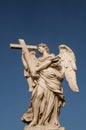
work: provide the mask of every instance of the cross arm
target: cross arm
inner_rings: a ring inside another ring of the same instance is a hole
[[[20,44],[10,44],[10,48],[15,49],[22,49],[22,45]],[[37,46],[32,45],[34,46],[28,45],[25,44],[26,47],[28,47],[26,48],[30,50],[37,49]],[[19,39],[19,43],[21,42],[25,42],[24,41],[23,39]]]

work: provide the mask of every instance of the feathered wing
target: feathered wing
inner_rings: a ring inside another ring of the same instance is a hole
[[[72,91],[78,92],[79,90],[77,83],[76,76],[76,71],[77,69],[75,61],[76,62],[75,56],[73,52],[68,46],[64,45],[60,45],[59,48],[59,52],[60,52],[59,56],[61,57],[61,62],[62,70],[65,76],[70,88],[71,88]]]

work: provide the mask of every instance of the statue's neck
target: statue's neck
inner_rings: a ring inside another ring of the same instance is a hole
[[[42,55],[43,58],[45,58],[49,56],[49,53],[45,51],[44,52]]]

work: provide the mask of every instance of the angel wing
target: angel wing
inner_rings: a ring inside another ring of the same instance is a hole
[[[60,45],[59,48],[59,53],[60,51],[59,55],[61,58],[61,62],[62,70],[65,76],[70,88],[71,88],[71,90],[75,92],[79,92],[79,89],[77,84],[76,75],[76,69],[77,71],[76,63],[76,59],[74,53],[68,46],[64,45]]]

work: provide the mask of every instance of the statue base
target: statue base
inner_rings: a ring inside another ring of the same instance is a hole
[[[42,126],[44,125],[39,125],[31,127],[28,125],[26,126],[25,126],[24,130],[67,130],[63,127],[59,127],[55,125],[48,125]]]

